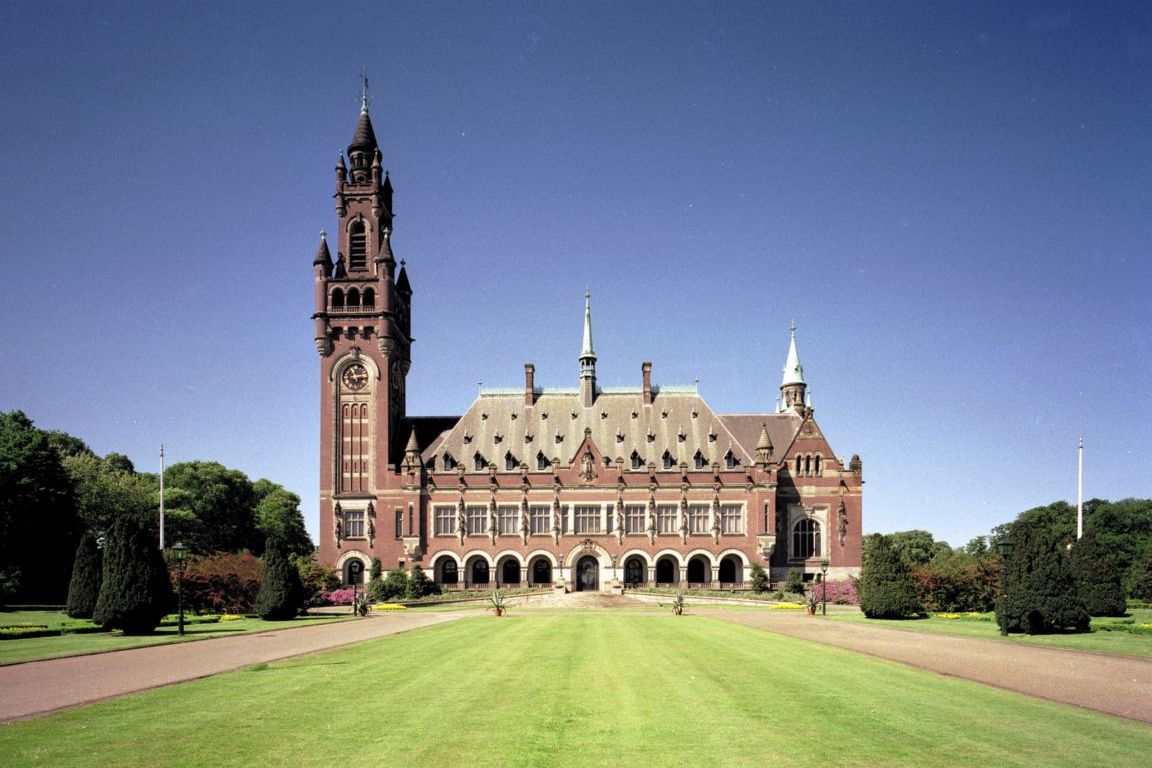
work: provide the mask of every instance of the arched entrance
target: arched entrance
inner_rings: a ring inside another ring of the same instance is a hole
[[[356,557],[351,557],[345,565],[344,582],[349,585],[358,585],[363,583],[364,579],[364,563]]]
[[[709,565],[702,556],[695,556],[690,559],[687,565],[687,571],[686,575],[687,581],[691,584],[703,584],[711,582]]]
[[[544,585],[551,584],[552,578],[551,563],[545,558],[541,557],[536,559],[532,564],[531,571],[531,583],[534,585]]]
[[[514,584],[519,586],[521,579],[521,573],[520,564],[512,558],[509,558],[504,561],[500,570],[500,577],[501,583],[510,585]]]
[[[489,582],[489,566],[487,562],[482,559],[476,559],[473,563],[471,569],[471,576],[470,583],[477,584],[487,585]]]
[[[449,559],[445,559],[440,568],[440,578],[439,580],[441,584],[457,584],[459,579],[458,574],[458,567],[456,561]]]
[[[630,557],[625,564],[625,582],[627,586],[635,587],[643,585],[646,580],[646,565],[643,559],[639,557]]]
[[[678,568],[677,564],[673,558],[666,556],[659,559],[656,564],[656,570],[655,575],[657,584],[675,584],[678,580]]]
[[[583,557],[578,561],[576,571],[576,587],[577,591],[594,591],[598,590],[599,584],[599,563],[596,557],[588,555]]]
[[[718,577],[721,584],[737,584],[742,581],[740,564],[738,558],[732,555],[728,555],[723,558],[719,564]]]

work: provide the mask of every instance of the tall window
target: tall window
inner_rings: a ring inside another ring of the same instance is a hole
[[[821,537],[820,524],[817,520],[810,518],[803,518],[796,523],[793,530],[792,550],[791,554],[793,558],[799,558],[806,559],[821,556]]]
[[[726,469],[734,469],[739,465],[739,461],[730,449],[725,456],[725,463]]]
[[[514,506],[502,506],[498,508],[498,531],[500,535],[515,535],[518,531],[518,507]]]
[[[542,505],[535,505],[530,507],[530,527],[532,535],[544,535],[549,533],[550,525],[550,511],[548,506]]]
[[[482,471],[487,469],[488,465],[486,461],[482,455],[478,451],[474,456],[474,467],[475,471]]]
[[[370,434],[368,410],[369,404],[363,403],[345,402],[341,407],[341,490],[354,492],[367,490],[367,484]]]
[[[550,463],[541,450],[536,457],[536,466],[538,471],[546,471],[551,467]]]
[[[672,534],[677,532],[677,521],[678,507],[675,505],[658,505],[656,509],[656,515],[657,533],[662,534]]]
[[[640,534],[644,533],[645,527],[644,516],[645,518],[645,507],[641,505],[629,505],[624,507],[625,529],[625,534]]]
[[[443,456],[442,466],[444,471],[449,471],[454,470],[457,466],[457,462],[451,454],[446,452]]]
[[[666,450],[663,455],[662,459],[663,463],[663,468],[666,470],[671,469],[675,467],[675,460],[673,456]]]
[[[445,584],[454,584],[458,583],[458,567],[455,561],[449,559],[444,562],[441,573],[441,581]]]
[[[365,538],[365,514],[364,510],[344,510],[344,538],[352,539]]]
[[[362,295],[361,305],[365,308],[373,308],[375,303],[375,291],[371,288],[365,288]]]
[[[365,224],[361,221],[354,221],[351,225],[349,231],[349,270],[364,270],[367,266],[367,236]]]
[[[466,523],[468,535],[483,535],[486,531],[486,516],[487,509],[483,506],[468,506],[466,509]]]
[[[720,507],[721,517],[721,533],[726,534],[738,534],[743,533],[743,514],[741,505],[735,504],[725,504]]]
[[[398,508],[395,511],[395,539],[400,540],[403,536],[403,526],[404,518],[402,509]]]
[[[514,471],[519,467],[519,463],[513,455],[509,451],[505,456],[505,471]]]
[[[694,459],[694,464],[696,469],[703,469],[707,467],[707,460],[704,456],[701,451],[698,450],[695,454]]]
[[[576,505],[574,512],[575,516],[574,525],[574,534],[596,534],[601,532],[601,509],[598,505],[594,506]]]
[[[702,504],[694,504],[688,506],[688,529],[690,534],[703,534],[709,532],[709,506]]]
[[[634,470],[638,470],[643,468],[644,466],[643,458],[639,455],[637,451],[633,451],[631,455],[631,468]]]
[[[434,509],[434,535],[439,536],[445,536],[452,535],[455,531],[455,508],[451,506],[436,506]]]

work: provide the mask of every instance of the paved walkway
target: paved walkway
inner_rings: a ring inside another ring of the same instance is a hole
[[[714,611],[702,606],[692,608],[690,612],[776,633],[851,650],[938,673],[972,680],[1015,692],[1152,723],[1152,659],[1101,654],[1033,645],[886,628],[777,612]]]
[[[324,624],[235,636],[24,663],[0,667],[0,723],[42,715],[58,710],[166,685],[200,678],[253,665],[325,650],[432,625],[471,615],[467,610],[441,613],[383,613],[362,620]]]

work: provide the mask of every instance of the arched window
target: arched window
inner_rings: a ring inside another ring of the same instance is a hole
[[[634,450],[631,455],[631,468],[634,470],[642,469],[644,465],[643,458]]]
[[[735,556],[730,555],[723,558],[720,563],[718,571],[718,575],[719,581],[723,584],[732,584],[739,583],[738,575],[740,567],[740,563]]]
[[[489,584],[489,567],[487,562],[481,559],[477,559],[473,564],[471,570],[471,584]]]
[[[348,308],[358,307],[360,304],[360,295],[357,288],[349,288],[347,295],[346,304]]]
[[[450,559],[443,563],[441,574],[441,583],[446,584],[454,584],[458,583],[458,567],[455,561]]]
[[[342,289],[337,288],[332,292],[331,301],[333,310],[342,310],[345,305],[345,297]]]
[[[509,451],[505,457],[505,468],[507,471],[511,471],[515,470],[519,467],[519,463],[513,455]]]
[[[487,469],[488,465],[486,461],[482,455],[478,451],[474,456],[474,467],[475,471],[482,471]]]
[[[450,453],[446,452],[443,456],[443,464],[442,464],[444,471],[449,471],[453,470],[457,467],[457,463]]]
[[[537,455],[536,460],[537,471],[545,471],[550,468],[550,463],[541,450]]]
[[[532,569],[532,584],[548,584],[552,582],[551,569],[551,565],[545,558],[540,558],[534,561]]]
[[[698,556],[691,558],[687,566],[686,579],[691,584],[702,584],[710,582],[710,567],[702,557]]]
[[[363,221],[357,220],[352,223],[349,230],[349,270],[353,271],[366,269],[367,263],[367,240],[366,227]]]
[[[678,566],[672,558],[664,557],[657,561],[655,572],[656,584],[672,584],[678,582]]]
[[[802,472],[803,464],[803,460],[802,456],[798,455],[795,458],[795,473],[799,476]]]
[[[811,474],[812,464],[811,458],[813,458],[809,455],[805,457],[804,467],[805,465],[805,474]]]
[[[703,469],[707,467],[707,459],[703,455],[701,451],[697,450],[694,457],[694,462],[696,470]]]
[[[821,475],[822,463],[822,458],[820,455],[816,455],[814,459],[814,473],[817,477]]]
[[[663,455],[662,459],[663,463],[663,467],[665,470],[674,468],[675,464],[675,460],[673,456],[666,450]]]
[[[628,560],[625,565],[625,583],[630,586],[638,586],[643,584],[646,580],[646,570],[644,562],[638,557],[628,558]]]
[[[791,554],[793,558],[807,559],[820,556],[822,552],[820,524],[817,520],[810,518],[803,518],[796,523],[793,530],[792,550]]]
[[[521,580],[521,573],[520,564],[516,561],[510,558],[502,563],[501,574],[501,582],[504,584],[519,584]]]
[[[365,288],[362,295],[361,302],[362,307],[367,308],[374,308],[375,293],[372,288]]]
[[[725,456],[725,465],[728,470],[735,469],[739,464],[739,462],[730,449]]]

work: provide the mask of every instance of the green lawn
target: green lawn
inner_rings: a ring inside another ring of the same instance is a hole
[[[349,620],[352,616],[326,615],[315,615],[282,622],[268,622],[257,619],[245,619],[215,623],[187,623],[184,638],[180,637],[176,626],[160,626],[154,634],[145,636],[125,636],[118,632],[103,632],[88,634],[73,634],[34,638],[0,640],[0,666],[21,662],[188,641],[288,628],[333,621]],[[0,613],[0,626],[27,624],[43,624],[52,627],[91,623],[69,619],[63,612],[21,611]]]
[[[1005,640],[999,636],[999,627],[992,621],[933,618],[905,620],[890,620],[868,619],[858,612],[832,614],[831,610],[828,619],[849,621],[895,629],[939,633],[1078,650],[1146,657],[1152,657],[1152,634],[1135,634],[1117,631],[1102,631],[1098,629],[1101,625],[1116,623],[1116,619],[1101,618],[1093,620],[1092,625],[1097,631],[1078,634],[1059,634],[1031,636],[1013,633]],[[1152,609],[1129,610],[1129,617],[1137,623],[1152,623]]]
[[[955,765],[1139,765],[1152,753],[1152,727],[697,616],[603,613],[469,618],[354,646],[161,689],[0,728],[0,753],[6,766],[241,766],[434,765],[438,766]]]

